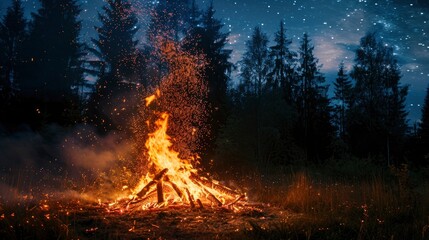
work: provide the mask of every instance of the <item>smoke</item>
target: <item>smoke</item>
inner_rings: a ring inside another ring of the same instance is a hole
[[[79,126],[71,130],[65,129],[56,125],[52,125],[39,132],[35,132],[28,129],[10,135],[4,134],[0,134],[0,163],[2,169],[20,169],[36,167],[45,168],[55,163],[73,168],[74,167],[82,168],[88,170],[96,171],[105,169],[121,155],[126,155],[129,149],[129,142],[122,141],[123,137],[116,134],[101,136],[96,135],[94,131],[85,127]]]
[[[48,193],[64,193],[72,191],[83,194],[105,172],[119,166],[118,162],[128,159],[132,148],[129,141],[121,140],[125,137],[117,134],[102,136],[97,135],[92,129],[85,126],[78,126],[72,129],[68,129],[55,125],[51,125],[38,132],[33,131],[25,127],[20,131],[10,134],[0,132],[0,201],[9,201],[30,195],[36,197]]]
[[[126,156],[130,150],[130,144],[121,140],[117,135],[112,134],[107,136],[93,138],[93,142],[82,141],[81,137],[74,135],[71,137],[65,139],[62,148],[62,152],[67,164],[71,167],[77,167],[96,172],[105,170],[112,166],[121,156]]]

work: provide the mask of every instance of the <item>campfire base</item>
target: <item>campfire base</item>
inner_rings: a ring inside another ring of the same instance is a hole
[[[228,209],[234,209],[235,205],[239,205],[239,202],[247,200],[245,194],[241,194],[231,189],[214,182],[206,178],[199,177],[195,174],[192,174],[187,181],[192,181],[199,189],[205,197],[205,203],[203,203],[202,199],[196,198],[191,194],[187,186],[182,189],[174,182],[173,182],[168,174],[169,169],[165,168],[159,172],[141,189],[130,199],[120,199],[119,202],[107,205],[108,211],[126,211],[143,210],[168,206],[180,206],[187,205],[192,209],[197,207],[201,209],[205,208],[204,204],[209,204],[210,207],[222,207]],[[165,199],[164,187],[164,183],[171,187],[171,193],[181,201],[177,203],[174,200],[171,202]],[[223,203],[211,192],[212,190],[219,192],[225,196],[228,196],[230,202]],[[245,203],[244,201],[241,205]]]

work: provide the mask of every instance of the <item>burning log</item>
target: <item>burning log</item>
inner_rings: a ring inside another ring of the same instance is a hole
[[[182,192],[177,185],[173,182],[171,182],[168,176],[165,176],[164,181],[169,183],[175,191],[180,198],[184,197],[183,196],[183,193]]]
[[[203,185],[214,189],[231,195],[239,195],[239,193],[227,187],[216,183],[204,177],[201,177],[194,173],[191,173],[190,179]]]
[[[203,209],[204,208],[202,203],[200,199],[198,199],[196,200],[198,204],[200,209]]]
[[[243,194],[241,195],[232,202],[228,204],[227,205],[227,206],[231,206],[235,204],[242,199],[246,198],[245,197],[245,195]]]
[[[153,181],[157,181],[161,180],[168,171],[168,168],[166,168],[164,169],[156,175],[155,176],[153,179]]]
[[[150,181],[138,194],[137,192],[137,197],[141,198],[145,196],[150,189],[156,184],[157,184],[159,180],[161,180],[164,175],[168,172],[168,169],[166,168],[164,169],[156,175],[155,176],[152,181]]]
[[[221,201],[219,199],[206,189],[204,187],[204,189],[208,194],[208,196],[209,194],[208,199],[211,201],[217,204],[218,207],[221,207],[223,205]]]
[[[202,182],[198,180],[202,178],[200,178],[194,174],[192,174],[190,179],[196,184],[200,186],[203,190],[205,192],[208,194],[208,199],[212,202],[216,203],[217,206],[220,207],[224,204],[212,193],[206,188],[210,186],[207,186]],[[215,183],[209,182],[211,181],[206,180],[206,184],[208,182],[213,184]],[[216,188],[210,187],[214,189]]]
[[[157,189],[155,189],[151,191],[148,191],[146,195],[143,196],[145,197],[139,198],[135,198],[128,200],[128,201],[125,208],[128,209],[132,210],[136,208],[137,204],[138,204],[145,201],[157,191]]]
[[[188,189],[186,189],[186,191],[188,198],[191,208],[195,208],[195,203],[194,205],[193,199]]]
[[[160,180],[157,184],[157,194],[158,202],[159,204],[164,202],[163,186],[163,182],[161,181]]]

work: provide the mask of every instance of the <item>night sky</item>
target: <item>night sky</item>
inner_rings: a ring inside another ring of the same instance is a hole
[[[429,81],[429,0],[423,0],[264,0],[213,0],[217,18],[222,19],[225,24],[224,31],[230,31],[229,47],[234,50],[232,60],[235,64],[240,59],[245,47],[245,43],[249,38],[255,25],[260,25],[265,33],[273,40],[274,34],[278,29],[280,20],[284,19],[288,37],[293,40],[292,49],[296,50],[301,36],[307,31],[315,46],[315,54],[323,66],[321,70],[325,74],[328,83],[335,79],[338,65],[343,60],[349,70],[353,62],[355,50],[358,46],[360,39],[366,32],[376,30],[383,39],[385,43],[393,47],[402,71],[402,83],[411,85],[407,101],[411,125],[421,117],[421,107]],[[94,36],[94,25],[100,26],[97,20],[97,13],[104,4],[103,0],[81,0],[83,26],[82,33],[82,40],[87,41]],[[143,36],[149,9],[157,1],[141,0],[132,0],[141,21],[141,36]],[[38,0],[23,0],[27,13],[38,10]],[[12,0],[0,0],[0,13],[2,16]],[[204,0],[197,0],[199,6],[205,8],[210,1]]]

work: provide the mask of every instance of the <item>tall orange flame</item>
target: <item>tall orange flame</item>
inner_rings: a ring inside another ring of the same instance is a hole
[[[239,194],[230,189],[219,185],[217,182],[198,176],[197,171],[192,164],[194,158],[186,159],[180,158],[178,152],[171,149],[172,145],[170,137],[167,133],[169,115],[165,112],[160,114],[158,119],[155,123],[155,130],[149,134],[145,145],[148,152],[149,161],[153,166],[156,173],[162,173],[162,176],[159,175],[147,176],[141,180],[140,184],[132,191],[138,196],[142,189],[146,188],[154,178],[163,178],[155,180],[158,182],[166,182],[165,187],[163,187],[161,199],[164,200],[163,204],[167,205],[170,203],[187,202],[192,205],[194,201],[200,204],[214,204],[220,206],[231,200],[237,199]],[[149,106],[160,94],[159,89],[155,94],[146,98],[146,106]]]

